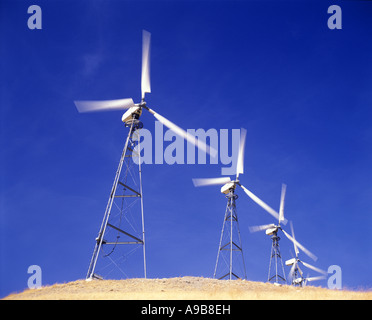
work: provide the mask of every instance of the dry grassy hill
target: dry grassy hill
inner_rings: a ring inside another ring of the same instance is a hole
[[[195,299],[200,300],[249,299],[319,299],[323,300],[330,299],[355,299],[372,300],[372,291],[357,291],[333,290],[317,287],[308,286],[304,288],[297,288],[290,286],[278,286],[268,283],[257,282],[241,280],[217,280],[208,278],[192,277],[180,277],[178,278],[152,279],[103,280],[98,280],[90,281],[80,280],[63,284],[57,284],[50,286],[46,286],[39,289],[30,289],[20,293],[12,294],[3,299],[9,300],[28,299],[45,300],[68,299],[68,300],[95,299],[99,299],[152,300],[184,300]]]

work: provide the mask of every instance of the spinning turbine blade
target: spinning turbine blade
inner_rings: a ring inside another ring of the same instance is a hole
[[[297,262],[297,268],[302,278],[303,275],[303,272],[300,268]]]
[[[145,93],[151,93],[150,80],[150,51],[151,33],[145,30],[143,30],[143,34],[142,55],[142,67],[141,82],[141,86],[142,100],[144,99],[145,95]]]
[[[256,196],[242,185],[240,184],[239,184],[248,196],[259,205],[264,209],[276,219],[279,219],[279,214],[273,209],[263,201]]]
[[[285,230],[281,229],[287,238],[294,244],[296,252],[296,257],[298,254],[298,248],[299,248],[306,254],[315,261],[317,260],[317,257],[312,253],[304,247],[296,240],[289,235]]]
[[[316,267],[309,264],[305,262],[301,261],[302,264],[308,268],[313,270],[322,274],[327,275],[327,272]]]
[[[282,188],[281,197],[279,213],[279,225],[283,220],[283,222],[285,221],[284,214],[284,205],[286,189],[286,185],[284,184],[282,184]]]
[[[244,173],[244,153],[246,138],[246,129],[242,128],[241,130],[240,141],[239,151],[238,155],[236,171],[236,179],[238,179],[239,175]]]
[[[217,155],[217,151],[213,148],[209,146],[208,146],[203,142],[187,132],[156,112],[149,108],[147,108],[150,113],[152,113],[157,120],[177,134],[182,137],[186,140],[194,145],[195,145],[200,149],[214,157]]]
[[[291,281],[293,280],[294,272],[296,265],[296,263],[294,263],[291,268],[288,275],[289,280]]]
[[[274,228],[276,226],[273,224],[265,224],[267,225],[262,225],[249,227],[249,229],[251,233],[260,231],[265,230],[270,228]]]
[[[306,280],[310,282],[313,281],[325,279],[327,278],[324,276],[316,276],[318,277],[314,277],[306,278]]]
[[[195,187],[213,185],[222,185],[232,181],[231,180],[229,177],[223,177],[219,178],[206,178],[192,179],[193,182]]]
[[[134,106],[134,101],[130,98],[126,99],[107,100],[95,101],[74,101],[75,105],[77,109],[80,113],[89,112],[111,111],[127,109],[133,106]]]
[[[295,249],[296,259],[298,256],[299,251],[297,247],[296,241],[293,241],[294,249]],[[293,240],[295,240],[294,230],[292,220],[290,223],[290,226],[292,234]]]

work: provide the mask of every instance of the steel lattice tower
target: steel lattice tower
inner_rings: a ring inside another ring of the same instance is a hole
[[[234,193],[235,185],[230,189],[228,194],[226,194],[226,198],[228,199],[222,229],[218,251],[214,274],[213,278],[233,280],[233,276],[238,279],[242,278],[246,280],[246,272],[243,253],[238,221],[236,206],[236,199],[239,197]],[[233,261],[239,262],[239,259],[242,263],[242,268],[241,272],[244,275],[240,276],[233,267]]]
[[[277,235],[277,231],[275,232],[274,232],[271,238],[272,240],[272,245],[270,259],[268,277],[268,282],[280,283],[281,282],[286,283],[285,273],[280,251],[279,244],[280,237]],[[274,263],[274,269],[275,273],[271,271],[272,263]],[[279,270],[278,266],[280,260],[281,270]],[[282,271],[282,274],[280,274],[280,271]]]
[[[143,29],[142,36],[142,61],[141,84],[141,103],[134,103],[132,98],[108,100],[79,100],[74,102],[78,111],[83,113],[88,112],[107,111],[126,110],[121,119],[129,129],[129,131],[121,157],[99,232],[87,274],[86,279],[101,278],[101,269],[108,276],[115,278],[119,276],[113,276],[114,270],[119,270],[119,275],[127,277],[130,268],[134,267],[134,263],[127,264],[126,260],[129,255],[133,256],[136,249],[142,246],[143,256],[143,267],[144,273],[140,275],[138,266],[132,270],[136,277],[146,276],[146,260],[142,185],[140,152],[141,152],[139,131],[143,126],[139,119],[143,110],[147,111],[165,126],[181,137],[205,152],[209,153],[214,157],[217,151],[155,111],[147,106],[145,99],[146,93],[151,93],[150,76],[150,52],[151,34]],[[125,253],[120,249],[129,247],[132,249]],[[109,263],[104,266],[100,263],[105,260]]]
[[[143,263],[143,275],[146,279],[145,229],[144,224],[143,199],[142,188],[141,163],[139,154],[140,150],[139,131],[143,126],[141,122],[134,117],[132,121],[127,121],[126,125],[129,129],[124,148],[121,156],[100,229],[97,237],[95,240],[95,246],[86,277],[87,279],[108,277],[113,278],[119,278],[128,277],[128,273],[136,274],[141,268],[138,267],[138,261],[141,257],[137,257],[137,261],[136,266],[127,263],[127,258],[135,252],[138,248],[142,247]]]

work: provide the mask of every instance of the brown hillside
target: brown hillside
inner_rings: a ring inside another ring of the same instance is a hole
[[[218,280],[206,278],[192,277],[180,277],[178,278],[152,279],[101,280],[87,281],[83,280],[62,284],[57,284],[50,286],[46,286],[39,289],[29,289],[21,293],[11,294],[3,299],[9,300],[29,299],[40,300],[47,300],[66,299],[70,300],[93,299],[105,299],[146,300],[150,299],[159,300],[178,300],[199,299],[203,300],[244,299],[345,299],[355,299],[372,300],[372,291],[357,291],[333,290],[317,287],[308,286],[304,288],[297,288],[290,286],[278,286],[268,283],[257,282],[241,280]]]

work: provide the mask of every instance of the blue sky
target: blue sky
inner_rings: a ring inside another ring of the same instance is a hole
[[[78,114],[73,100],[131,98],[138,102],[140,98],[141,40],[142,28],[152,32],[151,63],[152,93],[146,96],[148,105],[184,129],[247,129],[244,173],[240,179],[244,185],[273,207],[279,209],[281,183],[287,183],[285,215],[294,223],[297,239],[319,258],[315,265],[326,270],[331,264],[342,267],[343,286],[349,288],[370,288],[372,209],[372,142],[371,111],[372,101],[371,28],[372,3],[367,1],[274,1],[175,1],[2,1],[0,5],[1,148],[0,213],[0,297],[27,288],[27,267],[36,264],[42,268],[44,284],[72,281],[85,276],[127,131],[121,122],[121,112]],[[214,165],[144,165],[143,174],[148,278],[155,278],[191,275],[212,277],[226,202],[218,187],[194,188],[191,177],[220,177],[221,163]],[[249,280],[266,281],[271,241],[264,233],[249,234],[248,226],[275,222],[239,189],[237,207]],[[36,3],[42,8],[42,30],[28,30],[27,7]],[[327,8],[336,3],[342,8],[342,30],[329,30]],[[142,120],[147,129],[154,131],[154,118],[143,113]],[[283,238],[282,252],[284,259],[290,258],[291,244]],[[304,254],[299,257],[312,263]],[[326,280],[315,284],[326,286]]]

